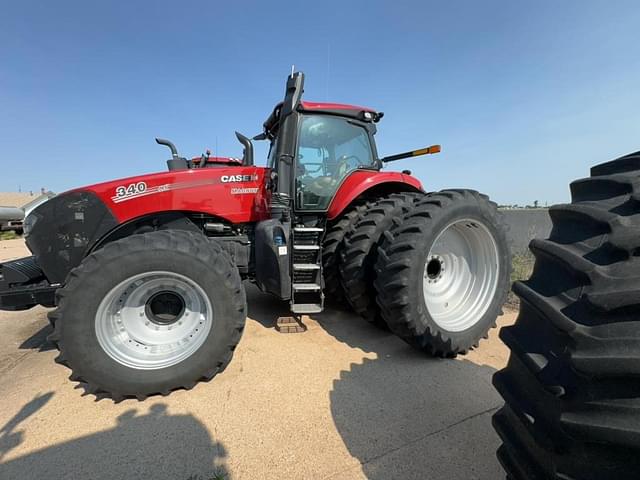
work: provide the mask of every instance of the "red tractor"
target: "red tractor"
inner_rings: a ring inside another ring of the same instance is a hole
[[[253,281],[260,289],[288,302],[293,315],[321,313],[325,298],[344,301],[365,318],[386,327],[411,344],[434,355],[450,357],[474,347],[495,323],[508,289],[510,262],[504,229],[494,203],[473,190],[449,190],[428,194],[410,172],[381,172],[385,162],[440,151],[438,146],[382,158],[378,157],[373,136],[383,113],[357,106],[302,101],[304,75],[297,72],[288,78],[285,96],[264,123],[263,132],[252,139],[270,141],[267,167],[254,166],[252,140],[237,133],[244,150],[242,160],[205,157],[188,160],[179,156],[172,142],[156,139],[171,149],[168,171],[97,184],[63,193],[39,207],[25,221],[26,242],[33,256],[0,264],[0,309],[17,310],[40,305],[57,308],[48,316],[55,330],[50,337],[60,351],[58,361],[72,369],[71,379],[84,383],[89,392],[109,395],[115,399],[167,393],[178,388],[192,388],[199,380],[209,380],[227,366],[244,328],[247,307],[243,279]]]

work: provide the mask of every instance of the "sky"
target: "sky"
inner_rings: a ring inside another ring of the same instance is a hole
[[[154,137],[170,138],[184,156],[196,156],[208,148],[221,155],[242,156],[234,131],[254,136],[284,92],[284,84],[292,64],[306,74],[305,99],[364,105],[386,113],[376,136],[380,156],[440,143],[443,153],[390,163],[388,169],[411,169],[429,191],[463,186],[483,191],[502,204],[559,203],[569,201],[568,182],[588,175],[591,166],[640,149],[640,49],[636,27],[640,22],[640,5],[633,1],[576,0],[386,1],[251,2],[247,1],[134,1],[108,2],[23,0],[3,3],[0,30],[0,191],[37,191],[44,188],[58,192],[88,184],[166,169],[167,150],[154,143]],[[265,145],[256,145],[256,164],[265,164]]]

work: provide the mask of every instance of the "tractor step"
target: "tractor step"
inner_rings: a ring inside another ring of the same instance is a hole
[[[294,232],[313,232],[318,233],[323,232],[323,229],[318,227],[294,227]]]
[[[306,331],[307,327],[302,323],[301,319],[291,316],[286,317],[279,317],[276,322],[276,330],[281,333],[302,333]]]
[[[294,250],[311,250],[316,251],[320,249],[320,246],[318,245],[298,245],[294,244],[293,247]]]
[[[310,225],[307,220],[307,225],[294,226],[292,246],[293,254],[293,261],[291,269],[291,278],[292,278],[290,307],[292,312],[298,314],[320,313],[323,309],[324,297],[322,290],[323,281],[322,276],[322,255],[321,244],[324,227]],[[315,225],[322,225],[318,221]]]
[[[294,291],[320,291],[322,287],[318,284],[314,283],[294,283],[293,286]]]
[[[323,311],[323,307],[322,304],[308,303],[310,304],[292,304],[291,309],[293,313],[302,314],[319,313]]]
[[[293,269],[296,270],[304,271],[313,270],[318,270],[321,268],[320,265],[307,263],[294,263],[293,265]]]

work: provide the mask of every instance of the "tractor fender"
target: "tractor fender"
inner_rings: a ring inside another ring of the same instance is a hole
[[[101,248],[106,244],[136,234],[145,233],[158,230],[184,230],[201,233],[202,229],[191,220],[186,212],[174,211],[161,211],[135,218],[118,225],[96,240],[89,248],[85,256]]]
[[[327,214],[328,220],[332,220],[340,216],[345,209],[357,198],[361,196],[369,196],[376,197],[385,194],[397,192],[424,192],[421,182],[414,177],[408,174],[397,172],[382,172],[366,170],[356,170],[346,177],[339,187],[329,207]]]

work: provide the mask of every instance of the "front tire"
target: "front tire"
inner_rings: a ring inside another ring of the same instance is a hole
[[[136,235],[111,243],[90,255],[70,273],[65,287],[58,292],[58,309],[51,314],[55,329],[51,337],[60,351],[57,361],[72,369],[71,379],[85,383],[89,392],[107,394],[117,401],[127,397],[143,398],[155,394],[166,394],[178,388],[191,389],[199,380],[209,380],[224,369],[229,362],[243,330],[246,314],[246,298],[239,274],[227,253],[199,233],[171,230]]]
[[[380,248],[376,268],[377,278],[374,284],[378,294],[377,299],[384,319],[391,330],[410,344],[437,356],[451,357],[475,347],[481,338],[486,338],[489,329],[494,326],[507,294],[511,265],[505,230],[495,204],[485,196],[470,190],[447,190],[430,194],[418,201],[399,226],[387,234]]]

